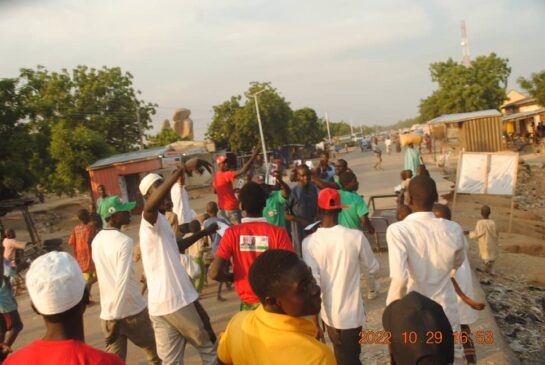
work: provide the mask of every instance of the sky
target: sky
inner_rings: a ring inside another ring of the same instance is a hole
[[[545,69],[545,1],[539,0],[298,0],[153,0],[0,0],[0,78],[17,76],[20,68],[41,65],[52,71],[83,65],[97,68],[118,66],[133,74],[135,87],[142,91],[142,99],[159,104],[154,120],[154,132],[159,129],[164,119],[171,119],[174,109],[184,107],[191,109],[196,138],[202,139],[213,114],[212,106],[244,92],[252,81],[269,81],[290,102],[292,109],[310,106],[322,117],[326,112],[332,121],[344,120],[357,125],[385,125],[417,115],[420,100],[431,94],[436,86],[430,81],[429,63],[462,58],[460,22],[465,19],[472,57],[494,53],[509,60],[512,71],[508,87],[518,89],[517,78]]]

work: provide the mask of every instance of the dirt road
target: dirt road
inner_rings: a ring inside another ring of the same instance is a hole
[[[392,193],[395,186],[399,184],[399,173],[402,168],[403,160],[403,154],[394,152],[391,156],[383,155],[383,171],[377,171],[373,170],[374,158],[371,152],[362,153],[358,150],[342,156],[348,161],[350,167],[358,176],[360,183],[360,189],[359,193],[364,195],[366,199],[371,195],[388,194]],[[505,349],[506,345],[488,308],[481,314],[481,320],[471,328],[475,331],[480,330],[489,330],[494,332],[494,343],[490,345],[477,345],[479,364],[512,364],[516,362]],[[238,309],[239,301],[234,291],[225,292],[226,302],[217,302],[215,296],[217,284],[211,283],[204,290],[201,298],[201,302],[208,312],[216,333],[223,331],[230,318]],[[382,329],[381,320],[385,304],[386,294],[389,284],[387,251],[377,255],[381,265],[378,280],[381,286],[380,296],[372,301],[365,300],[367,316],[367,329]],[[16,343],[15,349],[19,348],[42,336],[44,329],[41,319],[31,309],[27,294],[22,294],[18,299],[20,311],[24,322],[25,328]],[[100,305],[96,305],[86,310],[85,321],[86,341],[93,346],[104,348],[103,337],[100,327],[99,313]],[[385,364],[389,363],[386,345],[363,345],[362,350],[362,359],[364,364]],[[147,364],[142,352],[131,344],[128,351],[127,364]],[[450,183],[444,179],[440,171],[430,166],[431,173],[436,180],[441,193],[447,193],[450,189]],[[207,201],[214,200],[215,196],[202,194],[191,201],[194,209],[201,213]],[[192,347],[188,345],[185,364],[190,365],[201,363],[197,353]],[[138,232],[139,218],[135,216],[127,232],[138,242]],[[476,300],[484,300],[482,291],[477,280],[475,280],[478,295]],[[94,286],[92,294],[94,300],[98,300],[98,286]],[[365,284],[362,283],[362,291],[366,292]]]

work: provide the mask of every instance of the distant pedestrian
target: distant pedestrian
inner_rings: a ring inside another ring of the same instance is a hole
[[[0,266],[0,345],[0,364],[8,355],[8,351],[12,346],[20,332],[23,330],[23,324],[18,309],[17,303],[14,296],[10,282],[9,276],[10,269],[7,262],[5,261]],[[4,252],[4,248],[0,244],[0,258]]]
[[[301,165],[296,168],[297,174],[297,178],[298,184],[294,187],[286,204],[286,212],[285,216],[286,220],[290,222],[291,226],[291,233],[292,241],[296,252],[301,258],[301,244],[306,235],[304,228],[310,224],[316,222],[317,210],[317,205],[319,189],[311,182],[311,176],[310,169],[305,165]]]
[[[421,165],[423,162],[419,151],[415,148],[413,143],[411,143],[407,146],[404,159],[404,169],[407,169],[412,171],[413,176],[417,176],[417,166]]]
[[[329,153],[326,151],[322,151],[320,154],[320,158],[318,167],[316,169],[318,178],[330,182],[334,182],[335,170],[335,166],[329,162]]]
[[[373,151],[375,156],[375,162],[374,169],[377,170],[383,170],[382,165],[382,153],[381,149],[377,146]]]
[[[494,268],[494,264],[497,259],[499,251],[498,246],[499,237],[495,222],[490,218],[491,210],[489,206],[483,205],[481,208],[481,213],[482,219],[478,221],[474,230],[469,233],[469,239],[479,239],[479,252],[481,260],[483,261],[486,272],[493,275],[495,274]]]
[[[178,180],[172,187],[170,193],[171,200],[172,204],[172,211],[176,214],[178,225],[188,224],[198,216],[191,207],[188,193],[185,186],[185,175],[182,175]]]
[[[199,267],[200,271],[199,275],[192,280],[198,293],[200,294],[204,285],[205,279],[204,254],[207,248],[209,248],[207,241],[207,236],[200,238],[185,251],[191,258],[195,264]],[[200,232],[201,230],[201,225],[198,220],[194,220],[189,223],[189,231],[190,229],[189,237]]]
[[[7,228],[5,232],[5,237],[2,242],[3,250],[3,256],[4,260],[8,263],[11,269],[15,271],[17,266],[16,259],[16,250],[24,250],[27,244],[26,242],[18,241],[16,238],[16,234],[15,230],[11,228]]]
[[[233,184],[235,178],[245,175],[249,171],[257,157],[259,151],[258,147],[254,147],[252,155],[243,166],[243,167],[237,170],[230,170],[226,156],[219,156],[215,159],[219,169],[214,176],[213,185],[218,198],[218,205],[220,209],[220,215],[227,219],[233,224],[240,224],[241,216],[239,202],[235,195]]]
[[[389,156],[391,153],[391,149],[392,141],[390,137],[387,137],[384,142],[386,148],[386,152]]]
[[[107,194],[105,185],[101,184],[97,186],[97,189],[98,197],[95,202],[94,209],[95,207],[95,212],[100,215],[101,209],[101,205],[104,199],[108,197],[108,194]],[[103,227],[104,225],[105,227],[106,223],[103,219]]]
[[[75,258],[79,265],[90,294],[92,286],[97,280],[95,266],[92,257],[91,243],[96,234],[95,227],[91,221],[89,212],[85,208],[78,211],[77,216],[80,222],[80,223],[75,226],[69,238],[68,243],[71,247]]]

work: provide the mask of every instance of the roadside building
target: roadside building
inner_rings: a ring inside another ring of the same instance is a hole
[[[504,144],[502,138],[502,126],[501,113],[493,108],[489,110],[443,115],[433,119],[427,123],[431,127],[434,143],[439,142],[442,149],[448,148],[452,148],[457,151],[463,149],[467,152],[495,152],[504,149]]]

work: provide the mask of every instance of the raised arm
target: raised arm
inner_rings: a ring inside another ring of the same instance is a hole
[[[209,162],[195,158],[193,158],[182,164],[181,167],[176,170],[147,198],[144,207],[144,219],[151,224],[155,224],[157,219],[159,206],[163,203],[165,197],[169,194],[172,187],[181,176],[186,173],[190,176],[196,169],[200,174],[205,169],[210,172],[212,171],[212,167]]]
[[[280,173],[281,172],[275,172],[273,175],[277,181],[280,185],[282,190],[282,193],[281,194],[284,199],[288,199],[290,195],[291,191],[290,187],[284,182]]]
[[[237,170],[234,171],[234,177],[238,177],[247,173],[253,164],[259,152],[259,147],[255,146],[252,151],[252,155],[248,161],[243,165],[241,169]]]

